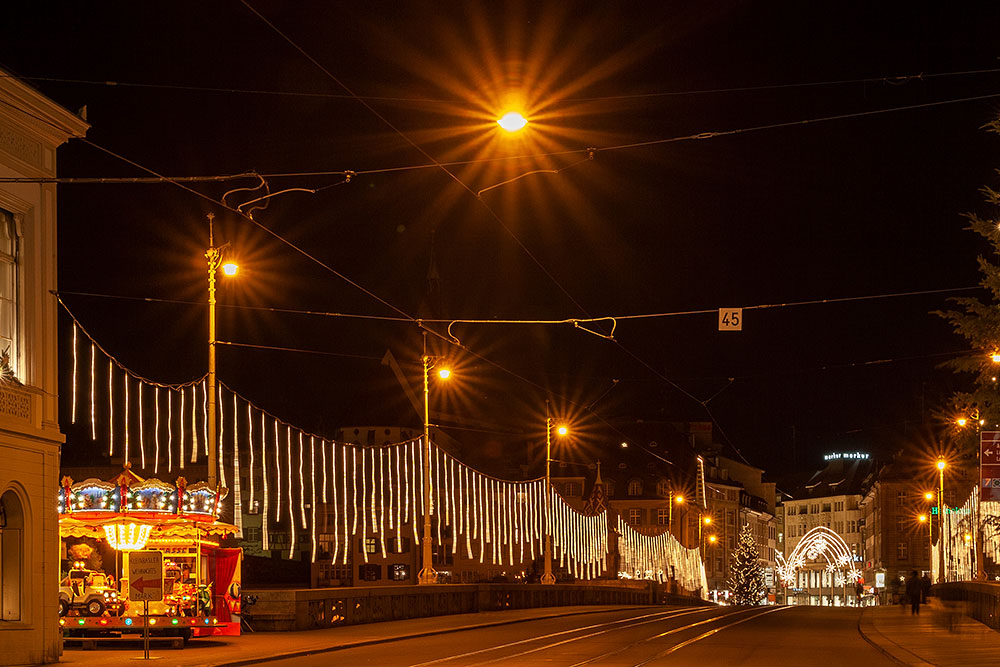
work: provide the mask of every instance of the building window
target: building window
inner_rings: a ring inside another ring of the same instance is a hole
[[[614,497],[615,489],[615,482],[612,480],[605,480],[604,483],[605,493],[608,498]]]
[[[896,516],[896,528],[897,532],[904,532],[907,527],[908,518],[904,516]]]
[[[908,542],[898,542],[897,545],[897,559],[901,561],[908,560]]]
[[[901,491],[897,491],[896,498],[898,505],[904,505],[907,501],[907,492],[902,490]]]
[[[7,491],[0,498],[0,620],[5,621],[21,621],[22,603],[22,581],[27,574],[24,570],[24,546],[28,541],[25,532],[26,527],[23,518],[23,511],[20,500],[13,491]]]
[[[657,508],[657,525],[664,526],[669,524],[670,516],[668,508]]]
[[[563,493],[564,497],[573,497],[578,496],[580,492],[578,486],[575,482],[568,482],[564,484]]]
[[[359,566],[359,580],[364,581],[377,581],[381,579],[381,566],[377,564],[369,563],[367,564],[363,564]]]
[[[408,581],[410,577],[409,574],[409,566],[405,564],[392,564],[390,567],[390,578],[394,581]]]
[[[834,511],[843,511],[844,509],[844,501],[838,501],[834,502]]]
[[[671,486],[668,480],[660,479],[657,484],[657,495],[661,497],[668,498],[671,494]]]
[[[642,521],[642,510],[638,508],[630,508],[628,511],[628,523],[633,526],[641,525]]]
[[[638,496],[642,495],[642,481],[638,479],[631,479],[628,484],[628,496]]]
[[[262,543],[262,531],[260,527],[245,527],[244,530],[244,540],[249,542]]]
[[[19,240],[18,226],[13,214],[0,208],[0,353],[8,354],[8,363],[15,376],[20,378],[19,359],[19,311],[18,304],[19,282]]]
[[[857,532],[857,520],[848,520],[847,525],[847,533],[853,533]]]
[[[387,538],[387,553],[409,553],[410,549],[410,538],[404,537]]]
[[[361,545],[362,551],[369,554],[375,554],[377,551],[377,542],[376,538],[372,537],[364,538],[364,539]]]
[[[735,514],[733,510],[726,510],[726,522],[729,526],[735,525]]]
[[[829,503],[823,503],[822,506],[822,512],[827,513],[831,511],[831,504]]]

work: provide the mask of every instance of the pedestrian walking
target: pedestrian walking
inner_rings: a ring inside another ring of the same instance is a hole
[[[919,615],[919,611],[922,595],[922,585],[916,570],[912,570],[905,582],[905,589],[906,595],[909,599],[911,608],[911,615]]]
[[[927,605],[932,583],[928,575],[924,573],[920,580],[922,596],[922,602]]]

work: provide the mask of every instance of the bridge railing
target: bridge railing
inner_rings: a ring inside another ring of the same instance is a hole
[[[257,602],[243,613],[255,631],[282,631],[305,630],[442,615],[553,606],[604,605],[703,604],[700,599],[669,592],[661,585],[651,582],[630,581],[603,585],[563,584],[548,585],[510,584],[488,584],[366,587],[274,590],[260,589],[243,591],[245,596],[256,596]]]
[[[938,596],[942,601],[964,603],[965,612],[971,617],[994,629],[1000,629],[1000,583],[986,582],[967,582],[948,582],[935,585],[932,589],[932,595]]]

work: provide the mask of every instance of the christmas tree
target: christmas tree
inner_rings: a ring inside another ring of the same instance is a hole
[[[766,587],[764,583],[764,571],[760,561],[758,550],[749,524],[744,524],[739,533],[736,546],[731,557],[730,575],[727,583],[731,594],[731,602],[736,605],[751,606],[759,605],[766,594]]]
[[[936,313],[951,323],[957,333],[966,339],[974,353],[946,362],[954,371],[972,376],[970,391],[953,393],[950,404],[941,416],[953,429],[951,434],[958,445],[960,458],[972,460],[978,453],[978,432],[980,428],[994,430],[1000,423],[1000,390],[997,379],[1000,374],[1000,342],[996,334],[1000,329],[1000,267],[995,261],[1000,251],[999,216],[996,209],[1000,204],[1000,191],[983,186],[982,193],[993,214],[985,216],[970,212],[964,216],[969,222],[968,229],[984,238],[989,252],[979,256],[978,261],[981,277],[980,283],[986,292],[986,298],[968,297],[950,299],[960,308]],[[986,127],[989,132],[1000,134],[1000,120],[994,120]]]

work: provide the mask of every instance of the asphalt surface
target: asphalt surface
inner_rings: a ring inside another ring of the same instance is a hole
[[[569,607],[466,614],[302,632],[249,634],[232,638],[195,639],[184,649],[155,648],[150,652],[156,665],[179,667],[266,664],[302,667],[309,665],[382,665],[386,667],[438,664],[445,666],[492,664],[515,665],[705,665],[849,665],[853,667],[888,665],[975,665],[1000,663],[1000,634],[965,616],[930,607],[917,617],[898,607],[840,608],[772,607],[744,610],[729,608],[629,607]],[[86,667],[117,667],[143,661],[141,646],[104,650],[66,650],[61,663]]]

